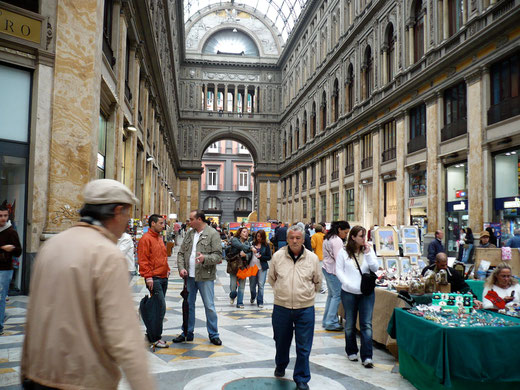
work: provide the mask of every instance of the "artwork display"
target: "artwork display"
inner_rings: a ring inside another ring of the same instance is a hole
[[[412,269],[412,264],[411,266],[410,258],[406,257],[401,257],[399,260],[400,272],[401,276],[405,275],[410,273]]]
[[[418,230],[416,226],[405,226],[401,228],[401,238],[403,242],[419,240]]]
[[[385,269],[389,272],[394,272],[398,274],[399,273],[399,269],[398,258],[397,258],[387,257],[389,258],[385,258]]]
[[[380,227],[374,231],[375,245],[377,254],[381,256],[395,256],[399,254],[398,236],[396,230],[392,227]]]
[[[420,246],[419,241],[415,241],[411,242],[404,242],[403,245],[403,254],[406,256],[416,255],[420,256],[421,254]]]

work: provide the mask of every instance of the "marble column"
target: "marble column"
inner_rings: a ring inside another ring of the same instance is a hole
[[[76,210],[80,208],[83,201],[80,195],[85,184],[96,177],[100,103],[101,53],[103,18],[103,2],[99,0],[87,0],[80,2],[61,2],[56,9],[55,31],[61,31],[56,37],[56,45],[52,107],[48,200],[48,211],[45,233],[56,233],[65,229],[75,223],[78,217]]]
[[[415,63],[414,52],[414,30],[413,23],[409,23],[407,27],[409,39],[408,38],[409,49],[408,47],[409,53],[409,64],[411,65]]]
[[[233,107],[233,112],[236,113],[237,111],[238,93],[238,89],[237,85],[235,85],[234,90]]]
[[[439,172],[438,168],[439,164],[438,151],[439,153],[440,121],[439,108],[442,104],[442,94],[439,93],[430,97],[426,102],[426,116],[427,124],[426,128],[427,150],[427,204],[428,226],[428,233],[433,233],[437,230],[442,228],[441,219],[439,218],[437,206],[439,202],[438,191]]]
[[[388,48],[385,44],[382,50],[382,70],[383,68],[382,77],[382,81],[383,85],[385,85],[391,80],[388,80],[388,73],[389,75],[388,66],[389,66],[388,61],[387,54]]]
[[[467,86],[467,104],[468,110],[467,115],[468,147],[468,181],[469,225],[476,233],[483,228],[483,218],[484,200],[482,190],[484,187],[484,163],[482,149],[483,151],[483,140],[484,142],[482,112],[483,108],[482,99],[482,91],[483,83],[481,69],[465,78]]]
[[[218,90],[218,86],[219,85],[215,84],[214,89],[213,110],[213,111],[217,111]]]
[[[227,99],[228,93],[228,86],[227,84],[225,85],[224,94],[223,107],[223,111],[226,112],[228,111],[228,105],[227,107],[228,101],[228,97]]]
[[[402,112],[396,116],[396,151],[397,149],[396,158],[396,194],[405,194],[406,185],[405,180],[405,159],[407,154],[406,135],[405,136],[406,122],[409,117]],[[406,225],[405,216],[405,211],[406,205],[404,201],[404,196],[397,196],[397,225]]]
[[[206,84],[204,84],[204,94],[203,107],[203,111],[206,111],[207,109],[208,91],[208,85]]]
[[[445,40],[449,38],[449,12],[448,1],[450,0],[442,0],[442,14],[443,34],[443,39]]]
[[[380,171],[381,160],[380,143],[380,129],[372,133],[372,156],[373,160],[372,169],[372,190],[373,224],[384,225],[384,213],[379,213],[384,206],[384,200],[382,195],[380,191],[381,184]]]

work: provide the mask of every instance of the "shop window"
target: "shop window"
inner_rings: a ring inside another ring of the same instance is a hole
[[[106,151],[107,143],[108,123],[108,119],[101,113],[99,117],[98,142],[97,165],[97,178],[100,179],[105,178],[106,164]]]
[[[388,122],[383,125],[383,149],[382,158],[383,162],[392,160],[396,158],[396,127],[395,120],[391,120],[393,121]]]
[[[420,171],[409,172],[409,198],[421,197],[427,195],[427,173],[425,169]]]
[[[333,211],[332,220],[334,221],[338,221],[339,219],[339,192],[338,194],[337,192],[332,194]]]
[[[467,163],[459,163],[446,168],[447,176],[446,180],[447,200],[449,202],[458,201],[467,199]]]
[[[326,196],[325,194],[320,196],[321,205],[320,209],[321,213],[321,221],[327,221],[326,213],[327,209],[327,201]]]
[[[457,85],[444,91],[444,127],[441,131],[441,140],[443,141],[465,134],[467,130],[466,96],[466,86],[465,82],[462,82]]]
[[[426,146],[426,106],[424,103],[420,105],[415,107],[410,110],[410,127],[408,147],[408,154],[425,148]]]
[[[351,189],[347,189],[345,194],[346,202],[346,217],[347,221],[351,221],[355,220],[355,209],[354,194],[354,190],[353,188]]]
[[[458,256],[458,251],[457,241],[460,239],[461,230],[468,225],[468,212],[467,173],[467,164],[463,162],[446,168],[446,223],[447,229],[446,236],[446,247],[449,256]]]
[[[491,88],[491,105],[488,111],[488,125],[495,123],[520,114],[520,99],[519,95],[520,85],[520,54],[517,53],[499,62],[492,65],[490,70]]]
[[[519,158],[520,150],[514,150],[495,155],[494,160],[494,192],[495,196],[494,203],[494,221],[501,223],[501,242],[508,240],[513,234],[515,229],[520,228],[520,201],[519,197],[520,191],[520,170]]]
[[[3,93],[0,94],[0,139],[22,142],[28,142],[28,134],[30,115],[31,73],[21,69],[0,65],[0,84]]]

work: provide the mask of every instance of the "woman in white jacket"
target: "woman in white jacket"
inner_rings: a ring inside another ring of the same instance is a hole
[[[373,368],[372,327],[372,315],[375,298],[375,293],[366,296],[361,293],[361,275],[355,259],[361,268],[361,273],[366,273],[370,270],[374,272],[378,270],[378,262],[371,244],[365,241],[366,231],[362,226],[355,226],[350,230],[347,242],[346,249],[341,251],[336,261],[336,275],[342,285],[341,298],[345,313],[345,325],[346,353],[350,361],[357,361],[358,347],[356,337],[356,321],[359,311],[359,318],[361,338],[361,358],[364,368]]]

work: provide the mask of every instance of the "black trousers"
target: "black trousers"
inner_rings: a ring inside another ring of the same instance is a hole
[[[59,390],[59,389],[42,385],[39,384],[33,381],[28,379],[24,379],[22,385],[24,390]]]

